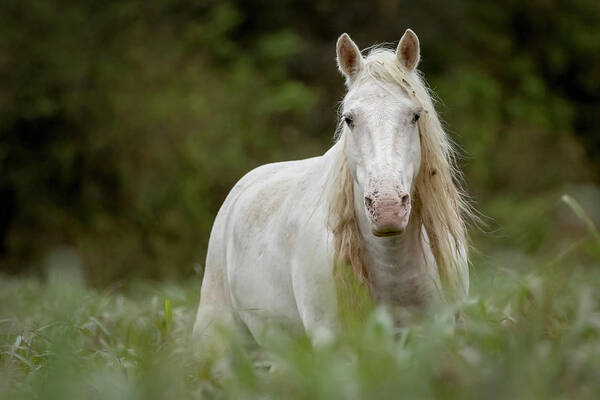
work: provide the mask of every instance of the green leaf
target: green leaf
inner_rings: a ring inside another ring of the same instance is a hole
[[[168,333],[171,329],[173,321],[172,314],[171,302],[169,298],[165,298],[164,304],[165,324],[166,332]]]

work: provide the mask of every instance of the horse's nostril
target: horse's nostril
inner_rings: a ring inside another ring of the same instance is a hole
[[[372,208],[373,202],[373,201],[370,197],[366,196],[365,197],[365,204],[367,208]]]
[[[402,206],[407,207],[410,201],[410,196],[408,194],[404,194],[406,195],[401,196],[401,202]]]

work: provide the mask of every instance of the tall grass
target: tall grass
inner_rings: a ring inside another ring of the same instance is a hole
[[[562,253],[533,257],[515,253],[482,257],[476,261],[472,273],[472,295],[465,304],[425,314],[407,326],[397,329],[383,310],[376,308],[361,325],[349,325],[332,345],[313,349],[307,337],[275,336],[266,350],[249,352],[238,342],[231,340],[230,373],[224,379],[215,379],[209,367],[199,362],[193,350],[191,328],[199,296],[199,282],[152,284],[135,281],[125,289],[93,290],[76,279],[0,279],[0,397],[9,399],[32,398],[54,399],[275,398],[333,399],[424,398],[522,398],[533,399],[564,398],[597,398],[600,390],[600,258],[587,249],[600,247],[592,235],[586,244]],[[271,371],[260,367],[265,359],[277,367]],[[461,321],[455,322],[457,310],[462,314]]]

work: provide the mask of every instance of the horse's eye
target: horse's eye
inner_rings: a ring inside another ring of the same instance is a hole
[[[415,123],[419,120],[420,116],[420,113],[415,113],[413,118],[413,122]]]
[[[348,127],[352,128],[353,126],[353,119],[349,116],[344,116],[344,120]]]

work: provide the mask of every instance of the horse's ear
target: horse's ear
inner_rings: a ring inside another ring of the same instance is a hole
[[[338,38],[336,47],[337,55],[337,59],[338,67],[342,73],[346,76],[348,82],[352,80],[361,70],[363,63],[362,56],[358,47],[346,33],[344,33]]]
[[[419,63],[420,57],[419,41],[417,36],[411,29],[407,29],[401,39],[398,45],[396,52],[397,57],[400,63],[409,71],[413,71]]]

